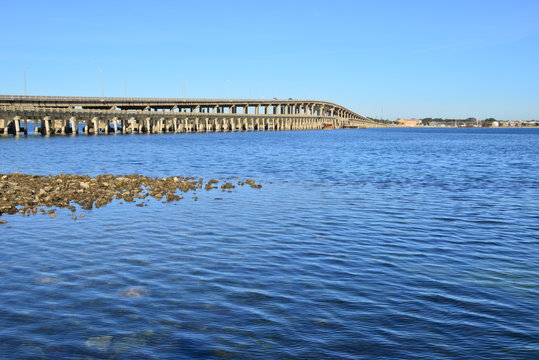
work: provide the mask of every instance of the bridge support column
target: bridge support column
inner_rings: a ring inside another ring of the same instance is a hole
[[[15,136],[19,136],[20,134],[20,118],[21,117],[17,116],[13,118],[14,124]]]
[[[68,120],[67,120],[63,118],[61,119],[60,120],[60,134],[62,135],[66,135],[66,131],[67,125]]]
[[[45,135],[51,135],[50,121],[50,117],[46,116],[43,120],[45,128],[44,136]],[[42,132],[43,134],[43,131]]]
[[[145,127],[141,122],[141,126],[139,128],[139,133],[141,133],[145,131],[148,135],[149,134],[153,133],[152,128],[152,124],[150,116],[145,119]]]
[[[93,117],[91,121],[93,124],[93,133],[94,135],[98,135],[99,133],[99,118],[97,117]]]
[[[118,119],[117,117],[113,117],[112,121],[113,125],[113,131],[115,135],[117,134],[118,130]]]
[[[25,135],[29,134],[28,133],[28,120],[26,117],[23,122],[24,123],[23,127],[24,125],[24,130],[23,130]]]
[[[70,117],[69,120],[71,128],[71,134],[73,135],[77,135],[78,133],[78,120],[74,117]]]
[[[2,136],[7,136],[8,134],[8,123],[6,119],[0,118],[0,131]]]

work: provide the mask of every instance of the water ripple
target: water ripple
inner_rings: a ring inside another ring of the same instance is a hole
[[[52,173],[139,173],[154,176],[250,177],[264,184],[262,190],[238,189],[232,193],[216,191],[198,193],[198,202],[189,197],[171,205],[154,202],[143,208],[117,204],[82,212],[87,216],[76,223],[60,211],[58,217],[9,217],[0,234],[0,359],[422,359],[538,359],[539,267],[539,201],[539,164],[536,160],[539,130],[479,130],[372,129],[356,131],[157,135],[0,139],[0,150],[11,153],[1,172]],[[33,155],[50,153],[61,146],[64,156],[44,159]]]

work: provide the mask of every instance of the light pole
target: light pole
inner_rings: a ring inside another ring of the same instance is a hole
[[[178,75],[178,77],[180,80],[180,94],[181,98],[185,98],[186,96],[186,81],[184,76],[180,75]]]
[[[101,97],[104,97],[104,77],[103,73],[104,73],[103,69],[101,67],[97,67],[97,69],[100,73],[100,79],[101,93]]]
[[[24,94],[26,97],[27,93],[27,70],[31,69],[29,68],[31,67],[28,67],[24,69]]]
[[[128,79],[132,77],[130,74],[129,77],[128,75],[125,79],[124,86],[124,97],[127,97],[127,85]]]
[[[226,80],[228,93],[228,96],[231,100],[232,96],[232,84],[231,80]]]

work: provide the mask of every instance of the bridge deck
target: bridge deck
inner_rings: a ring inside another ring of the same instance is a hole
[[[307,100],[286,100],[188,99],[115,98],[30,96],[0,95],[0,135],[28,133],[28,121],[34,122],[34,132],[49,135],[53,134],[102,133],[131,133],[224,131],[319,129],[352,127],[377,127],[381,125],[351,111],[339,105],[328,102]],[[79,124],[83,125],[81,130]]]

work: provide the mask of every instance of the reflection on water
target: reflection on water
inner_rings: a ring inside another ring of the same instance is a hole
[[[10,153],[0,171],[40,174],[74,173],[95,175],[103,173],[220,178],[235,176],[254,179],[265,186],[259,190],[240,189],[232,193],[217,191],[200,192],[198,202],[190,198],[167,204],[152,200],[147,207],[112,204],[84,212],[85,216],[75,222],[60,210],[57,216],[8,217],[9,223],[0,226],[0,358],[13,359],[448,359],[539,359],[538,331],[539,225],[539,163],[536,156],[539,145],[538,129],[375,129],[364,130],[76,137],[0,139],[0,154]]]

